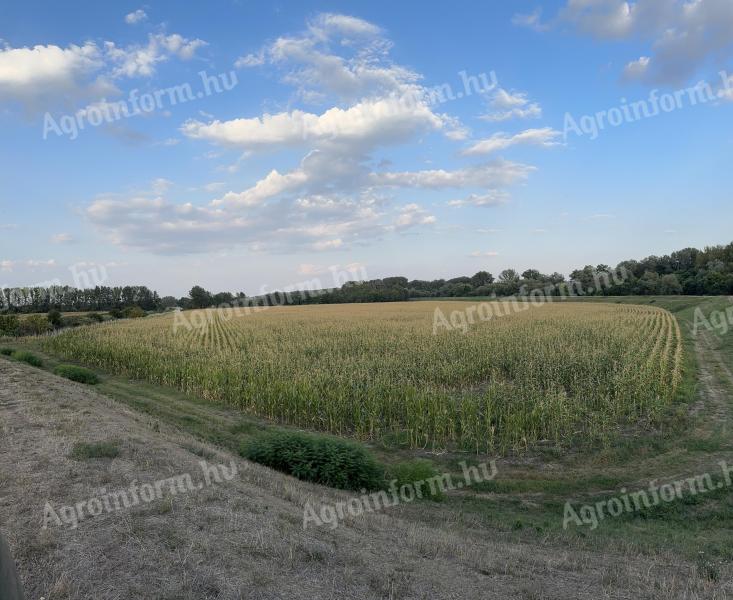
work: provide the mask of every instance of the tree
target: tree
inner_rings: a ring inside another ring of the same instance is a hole
[[[522,279],[535,281],[539,281],[545,278],[542,275],[538,270],[534,269],[527,269],[521,274]]]
[[[59,328],[63,326],[63,320],[61,312],[55,309],[48,312],[47,318],[50,324],[55,328]]]
[[[499,281],[502,283],[515,283],[519,281],[520,277],[518,273],[513,269],[507,269],[502,271],[499,275]]]
[[[219,292],[212,297],[212,304],[216,306],[225,305],[231,305],[234,300],[234,296],[229,292]]]
[[[494,279],[493,275],[486,271],[479,271],[471,277],[471,283],[474,287],[478,287],[488,285],[493,283]]]
[[[174,308],[178,305],[178,301],[175,297],[171,296],[164,296],[160,301],[162,309]]]
[[[211,293],[204,289],[203,287],[197,285],[192,287],[189,293],[189,296],[191,300],[191,307],[195,309],[206,308],[212,305],[213,301]]]
[[[674,295],[681,294],[683,290],[682,286],[676,274],[668,274],[663,276],[659,282],[659,293],[665,295]]]

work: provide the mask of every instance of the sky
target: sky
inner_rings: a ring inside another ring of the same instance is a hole
[[[426,279],[530,268],[567,274],[575,268],[732,241],[733,223],[730,176],[733,142],[733,3],[729,0],[644,0],[466,1],[420,3],[335,1],[85,2],[2,1],[0,13],[0,286],[68,285],[147,285],[163,295],[183,296],[196,283],[214,291],[261,293],[316,280],[328,288],[346,279],[396,276]]]

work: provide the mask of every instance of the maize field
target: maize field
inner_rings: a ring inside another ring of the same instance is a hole
[[[488,318],[477,319],[468,328],[434,327],[436,308],[446,316],[455,310],[465,314],[471,302],[421,302],[274,307],[238,316],[229,309],[211,309],[109,322],[60,332],[42,342],[48,352],[109,372],[166,386],[279,423],[368,440],[383,440],[416,448],[457,449],[491,452],[525,448],[537,442],[564,444],[578,438],[599,439],[626,425],[655,418],[671,400],[682,375],[682,345],[679,327],[671,313],[657,307],[592,303],[534,304],[501,302],[481,303]]]

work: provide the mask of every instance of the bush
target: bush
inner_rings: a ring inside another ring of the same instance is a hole
[[[9,356],[13,354],[14,350],[15,349],[9,348],[0,348],[0,355],[2,355]]]
[[[116,309],[111,309],[109,312],[110,316],[114,319],[120,319],[124,317],[122,310],[118,309],[114,308]]]
[[[43,367],[43,361],[33,353],[26,351],[18,350],[20,351],[15,351],[10,355],[16,360],[24,362],[36,367]]]
[[[104,318],[101,314],[94,312],[92,312],[87,315],[92,321],[99,322],[103,322]]]
[[[395,479],[398,490],[403,485],[411,485],[417,482],[425,482],[420,488],[423,497],[435,500],[441,500],[444,496],[442,489],[437,485],[440,474],[429,461],[423,460],[415,460],[396,464],[389,467],[387,473],[387,479],[390,483]]]
[[[351,442],[334,438],[296,432],[279,432],[266,434],[256,438],[244,447],[242,453],[248,459],[304,480],[340,489],[357,490],[365,489],[370,490],[381,489],[384,485],[384,477],[383,470],[376,461],[363,447]]]
[[[57,375],[78,382],[93,385],[99,383],[99,378],[94,372],[86,368],[73,365],[60,364],[52,371]]]
[[[50,324],[55,328],[59,328],[63,326],[63,320],[62,315],[60,311],[54,309],[48,312],[47,317]]]
[[[81,442],[74,445],[70,456],[75,459],[104,458],[116,458],[119,454],[119,450],[116,444],[112,442],[103,442],[91,443]]]
[[[47,332],[52,328],[51,324],[45,316],[35,314],[37,315],[30,315],[20,320],[18,332],[20,336],[33,335],[39,335]]]
[[[124,309],[123,313],[124,317],[129,318],[138,318],[145,317],[146,313],[143,309],[138,306],[131,306]]]
[[[19,328],[19,318],[15,315],[0,315],[0,336],[17,336]]]

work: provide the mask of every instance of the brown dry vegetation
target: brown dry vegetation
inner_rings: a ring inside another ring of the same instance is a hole
[[[475,520],[433,502],[408,505],[349,520],[335,530],[301,527],[305,501],[333,501],[348,497],[342,493],[298,481],[197,442],[182,433],[125,408],[97,392],[25,365],[0,360],[0,490],[0,522],[18,561],[29,598],[64,599],[168,598],[172,599],[231,598],[502,598],[726,598],[725,585],[700,578],[694,566],[675,556],[674,550],[652,557],[630,550],[626,553],[579,550],[548,541],[544,543],[514,541]],[[132,480],[149,482],[184,473],[198,474],[202,454],[210,464],[236,462],[240,473],[231,481],[166,500],[88,519],[75,530],[65,526],[42,529],[44,504],[48,501],[54,506],[69,505],[94,496],[102,486],[110,490],[127,488]],[[75,443],[112,442],[121,450],[117,458],[77,460],[69,457]]]

